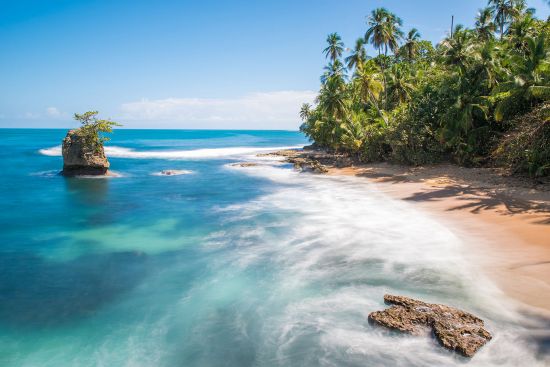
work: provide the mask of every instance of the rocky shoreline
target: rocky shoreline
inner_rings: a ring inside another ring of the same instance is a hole
[[[336,167],[340,168],[353,166],[354,160],[346,155],[334,153],[328,153],[325,151],[306,147],[302,150],[285,150],[264,154],[258,154],[259,157],[266,156],[272,156],[283,157],[285,162],[293,164],[294,168],[303,172],[324,173],[328,173],[330,167]]]

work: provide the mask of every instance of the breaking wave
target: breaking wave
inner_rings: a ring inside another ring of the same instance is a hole
[[[281,147],[239,147],[215,148],[188,150],[154,151],[139,151],[129,148],[114,146],[105,147],[106,154],[110,157],[117,158],[140,159],[165,159],[169,160],[188,159],[206,159],[232,157],[239,157],[257,153],[275,151],[280,150],[301,148],[301,146]],[[55,146],[55,147],[40,149],[38,153],[48,156],[62,156],[61,146]]]

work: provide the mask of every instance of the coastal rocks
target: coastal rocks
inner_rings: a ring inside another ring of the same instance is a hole
[[[67,134],[62,143],[63,167],[62,175],[68,176],[91,175],[98,176],[107,174],[110,165],[105,155],[103,147],[86,143],[84,137],[76,130],[70,130]]]
[[[286,150],[265,154],[257,155],[260,156],[276,156],[283,157],[285,162],[294,164],[295,168],[302,171],[320,173],[327,173],[329,167],[341,168],[350,167],[359,162],[356,159],[345,154],[324,151],[313,146],[308,146],[301,150]]]
[[[402,296],[384,295],[384,301],[393,306],[383,311],[371,312],[368,317],[370,323],[374,323],[385,327],[414,335],[421,335],[431,328],[436,338],[443,347],[457,352],[467,357],[471,357],[484,345],[492,339],[491,333],[484,329],[484,321],[473,315],[455,308],[438,304],[431,304]]]
[[[254,167],[258,166],[258,163],[248,162],[238,162],[240,163],[235,163],[230,166],[246,168],[247,167]]]
[[[319,161],[307,158],[287,158],[286,161],[293,164],[295,169],[299,170],[303,172],[323,173],[327,173],[328,169],[323,165]]]

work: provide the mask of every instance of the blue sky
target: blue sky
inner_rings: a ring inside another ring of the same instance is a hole
[[[485,5],[485,0],[436,1],[302,0],[243,1],[131,0],[42,0],[0,0],[0,127],[72,127],[71,114],[97,108],[104,116],[116,119],[129,128],[226,128],[295,129],[300,125],[296,114],[301,102],[311,100],[319,86],[319,76],[325,61],[321,53],[327,33],[339,32],[347,46],[353,46],[354,40],[366,32],[365,18],[372,9],[383,6],[403,17],[405,30],[415,26],[427,40],[438,42],[449,29],[451,15],[455,14],[456,22],[471,26],[478,9]],[[530,0],[529,5],[536,8],[539,19],[549,17],[550,9],[542,0]]]

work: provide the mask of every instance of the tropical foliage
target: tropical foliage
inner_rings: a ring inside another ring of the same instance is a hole
[[[77,130],[79,135],[83,137],[87,145],[99,151],[103,146],[105,141],[110,139],[104,135],[107,133],[112,133],[113,127],[122,125],[108,119],[97,119],[98,111],[89,111],[82,114],[75,113],[73,118],[81,123],[81,127]]]
[[[363,161],[392,160],[403,163],[416,164],[452,159],[460,164],[475,165],[506,161],[497,152],[506,151],[508,157],[514,156],[514,173],[525,172],[535,176],[548,174],[550,147],[543,138],[535,137],[522,141],[511,148],[530,152],[528,157],[524,154],[514,154],[501,146],[513,130],[520,137],[521,126],[532,111],[550,99],[550,22],[537,19],[533,9],[528,9],[523,0],[490,0],[485,8],[480,10],[475,19],[475,29],[467,29],[459,25],[442,41],[434,47],[429,41],[422,40],[419,31],[413,28],[404,33],[402,20],[385,8],[374,9],[368,17],[364,37],[359,38],[347,56],[342,39],[337,33],[329,34],[324,52],[328,62],[321,79],[321,87],[314,106],[304,105],[300,113],[303,123],[301,130],[319,147],[352,155]],[[547,127],[539,129],[531,124],[528,130],[533,134],[547,134],[548,119],[539,118],[537,122]],[[367,54],[367,47],[374,49],[373,58]],[[521,145],[535,142],[533,147]]]

